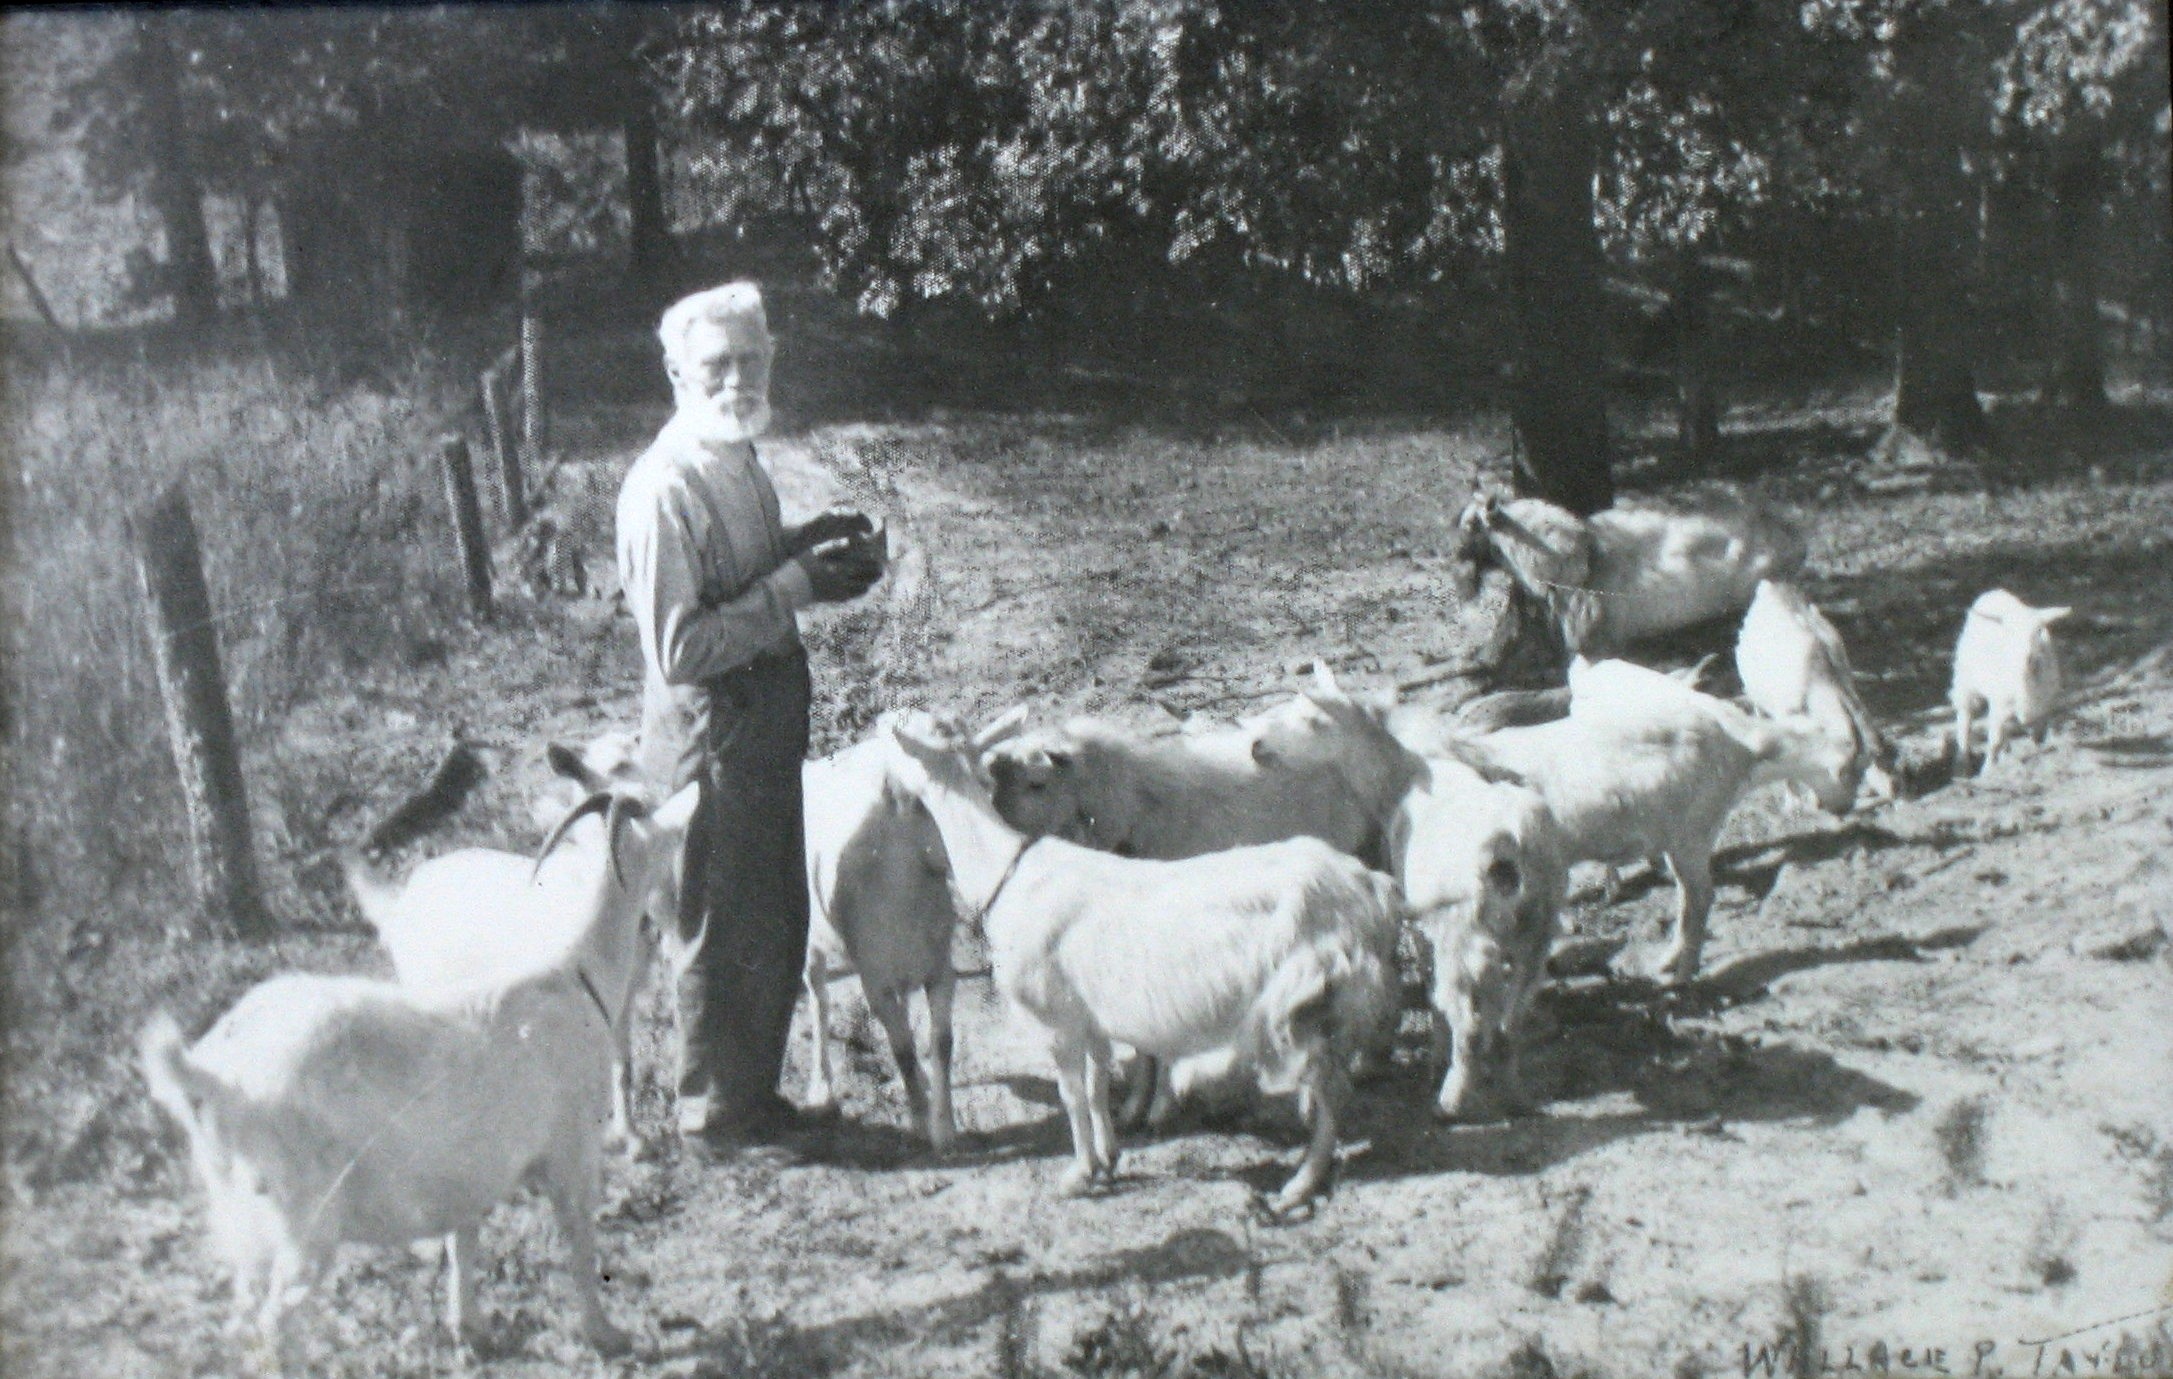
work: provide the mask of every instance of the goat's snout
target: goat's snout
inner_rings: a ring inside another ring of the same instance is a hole
[[[1497,857],[1487,866],[1485,874],[1486,883],[1492,890],[1505,895],[1514,896],[1521,890],[1522,882],[1521,870],[1514,859],[1506,857]]]

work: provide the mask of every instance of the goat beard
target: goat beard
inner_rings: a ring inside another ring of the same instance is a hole
[[[726,395],[704,396],[683,392],[678,399],[678,413],[699,440],[716,443],[752,441],[766,432],[772,420],[771,405],[766,391],[749,399],[744,393],[739,408],[735,409]]]

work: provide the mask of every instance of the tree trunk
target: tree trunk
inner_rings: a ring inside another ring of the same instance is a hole
[[[1921,194],[1914,205],[1905,205],[1898,231],[1899,304],[1895,393],[1889,430],[1880,447],[1886,458],[1901,459],[1913,451],[1933,456],[1968,455],[1982,450],[1989,441],[1989,423],[1976,395],[1969,276],[1966,270],[1973,203],[1952,194],[1966,188],[1919,183]]]
[[[652,96],[638,80],[632,83],[622,129],[625,146],[629,216],[629,269],[637,285],[648,292],[663,288],[672,262],[672,245],[663,197],[657,126]]]
[[[1720,406],[1714,380],[1715,351],[1711,318],[1712,274],[1695,247],[1682,250],[1675,307],[1678,336],[1677,382],[1678,398],[1678,463],[1685,471],[1696,472],[1711,463],[1718,450]]]
[[[1522,445],[1517,487],[1583,516],[1611,505],[1614,495],[1610,467],[1600,282],[1601,256],[1594,221],[1593,180],[1598,150],[1591,115],[1570,82],[1557,82],[1552,91],[1509,99],[1505,107],[1503,219],[1509,295],[1517,347],[1509,407]]]
[[[1943,28],[1927,28],[1903,39],[1895,53],[1902,93],[1888,113],[1898,182],[1893,196],[1898,307],[1895,389],[1889,428],[1875,450],[1875,458],[1915,465],[1953,457],[1977,458],[1990,442],[1990,425],[1977,397],[1973,359],[1980,343],[1972,271],[1981,237],[1979,192],[1964,163],[1979,134],[1981,113],[1975,96],[1953,79],[1969,52],[1967,33]]]
[[[2107,405],[2104,359],[2098,310],[2098,266],[2105,172],[2099,147],[2074,140],[2065,147],[2054,175],[2054,259],[2057,275],[2057,355],[2050,384],[2053,404],[2090,411]]]
[[[176,321],[185,326],[201,326],[217,316],[218,284],[203,207],[203,196],[191,159],[179,90],[176,57],[171,29],[176,16],[164,14],[139,17],[136,21],[138,76],[143,98],[144,136],[150,148],[150,176],[145,196],[162,221],[167,239],[166,275]]]

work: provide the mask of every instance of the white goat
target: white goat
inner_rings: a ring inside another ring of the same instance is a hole
[[[1321,715],[1318,699],[1302,695],[1234,729],[1154,740],[1113,724],[1078,718],[1053,731],[1025,734],[990,753],[996,807],[1008,823],[1031,836],[1053,836],[1127,856],[1173,860],[1241,846],[1311,835],[1354,855],[1377,852],[1382,827],[1416,771],[1416,762],[1389,741],[1390,756],[1369,752],[1363,739],[1337,737],[1299,761],[1278,761],[1264,731],[1292,719],[1334,735],[1354,720]],[[1314,685],[1321,700],[1338,695],[1332,674],[1318,668]]]
[[[950,1096],[955,980],[951,943],[958,916],[951,900],[941,839],[919,799],[897,785],[890,771],[897,750],[885,733],[802,767],[810,922],[802,979],[811,1004],[809,1110],[819,1112],[836,1107],[835,1080],[828,1039],[829,982],[857,974],[896,1060],[914,1126],[937,1153],[947,1153],[957,1137]],[[622,783],[636,776],[632,735],[614,732],[599,736],[578,754],[553,748],[554,767],[594,789]],[[675,867],[652,909],[673,977],[686,965],[676,920],[678,871]],[[914,990],[925,994],[929,1028],[926,1067],[916,1056],[907,1000]],[[1015,734],[1026,713],[1021,706],[992,721],[975,738],[983,750]]]
[[[1562,718],[1569,712],[1570,692],[1566,684],[1547,689],[1505,690],[1480,695],[1458,704],[1449,716],[1456,733],[1476,736],[1509,727],[1530,726]],[[1704,675],[1717,657],[1710,653],[1692,665],[1668,671],[1669,677],[1693,688],[1701,688]],[[1390,721],[1415,715],[1422,719],[1438,715],[1439,710],[1399,705],[1389,709]]]
[[[1887,768],[1892,752],[1856,691],[1849,656],[1836,628],[1792,583],[1761,579],[1739,632],[1734,659],[1747,699],[1771,719],[1805,714],[1837,743],[1846,743],[1855,754],[1873,799],[1892,799],[1898,794]]]
[[[589,836],[577,833],[570,847],[552,852],[541,866],[528,856],[495,849],[466,848],[425,861],[396,886],[381,878],[358,852],[342,858],[351,892],[393,962],[397,979],[411,990],[441,992],[502,982],[562,956],[578,938],[579,907],[567,888],[580,886],[588,868],[578,849],[592,845]],[[611,1012],[617,1045],[612,1083],[612,1119],[609,1140],[638,1155],[641,1145],[631,1121],[630,1053],[633,1003],[644,986],[653,959],[657,929],[645,919],[633,963],[613,990],[600,992]],[[607,791],[636,797],[637,785],[631,773],[607,781],[591,772],[570,752],[553,744],[548,757],[559,774],[589,786],[588,795],[568,801],[554,795],[540,798],[531,806],[553,831],[582,800]],[[675,846],[657,871],[643,910],[668,915],[667,905],[676,894],[681,850]]]
[[[1852,804],[1856,785],[1850,754],[1842,753],[1807,719],[1760,720],[1657,672],[1616,660],[1587,664],[1580,659],[1572,664],[1570,716],[1541,725],[1503,729],[1467,744],[1539,792],[1559,825],[1566,860],[1618,863],[1644,858],[1664,858],[1679,890],[1679,905],[1670,940],[1656,965],[1665,978],[1685,981],[1698,970],[1713,893],[1710,865],[1712,848],[1731,808],[1749,790],[1770,781],[1796,781],[1811,789],[1823,807],[1842,813]],[[1437,720],[1430,725],[1416,715],[1400,715],[1390,724],[1407,745],[1430,755],[1456,735]]]
[[[1502,1056],[1500,1087],[1512,1108],[1525,1103],[1518,1061],[1517,1027],[1544,974],[1547,957],[1557,935],[1566,879],[1563,845],[1553,815],[1539,794],[1526,786],[1487,780],[1460,762],[1436,759],[1399,808],[1390,829],[1390,855],[1414,925],[1432,955],[1431,998],[1436,1014],[1436,1058],[1444,1073],[1435,1108],[1443,1120],[1466,1116],[1469,1093],[1498,1040]]]
[[[953,891],[962,908],[982,915],[998,988],[1045,1028],[1073,1138],[1074,1162],[1062,1181],[1068,1195],[1114,1178],[1118,1152],[1108,1097],[1112,1039],[1164,1060],[1228,1050],[1274,1091],[1298,1090],[1312,1129],[1304,1161],[1267,1209],[1283,1217],[1309,1201],[1328,1183],[1350,1050],[1395,1000],[1394,951],[1400,905],[1393,882],[1315,838],[1298,838],[1172,862],[1126,858],[1053,838],[1031,839],[1006,823],[994,806],[970,739],[959,726],[919,715],[893,726],[894,735],[921,778],[910,782],[939,824],[951,863]]]
[[[812,1008],[809,1107],[819,1109],[836,1105],[827,1029],[829,980],[858,972],[868,1004],[885,1031],[906,1094],[913,1122],[937,1153],[948,1153],[957,1134],[951,1099],[955,974],[951,948],[958,915],[951,896],[943,841],[924,805],[897,778],[898,749],[887,731],[803,768],[811,921],[803,978]],[[929,1024],[927,1068],[917,1061],[906,999],[916,989],[924,994]],[[1026,713],[1020,706],[976,733],[974,747],[981,753],[1016,732]]]
[[[623,1352],[629,1340],[604,1313],[599,1293],[594,1220],[614,1035],[608,992],[621,988],[635,961],[641,905],[684,830],[695,799],[689,789],[649,817],[638,801],[600,795],[573,813],[543,851],[538,878],[567,908],[553,920],[570,941],[566,950],[507,980],[459,990],[426,992],[368,979],[292,974],[271,978],[245,995],[190,1049],[170,1015],[154,1017],[141,1040],[142,1066],[153,1097],[185,1128],[216,1243],[234,1271],[237,1322],[278,1352],[290,1306],[304,1297],[343,1241],[387,1246],[450,1235],[449,1321],[464,1341],[475,1332],[473,1271],[480,1221],[532,1173],[540,1173],[566,1244],[585,1334],[601,1353]],[[595,846],[556,847],[582,820],[600,813]]]
[[[1986,772],[2005,747],[2011,732],[2019,727],[2041,745],[2062,691],[2062,670],[2050,626],[2071,614],[2071,607],[2033,608],[2002,588],[1981,594],[1969,608],[1956,648],[1950,702],[1955,714],[1954,776],[1965,776],[1970,758],[1973,716],[1985,712],[1988,738],[1980,775]]]
[[[1806,553],[1805,537],[1792,520],[1747,500],[1737,499],[1688,510],[1617,506],[1582,519],[1542,499],[1475,497],[1459,518],[1453,570],[1460,598],[1474,596],[1482,570],[1496,565],[1508,571],[1518,595],[1543,603],[1557,622],[1569,652],[1590,657],[1609,655],[1635,640],[1698,624],[1747,607],[1758,580],[1789,578],[1802,568]]]
[[[1316,661],[1312,689],[1234,728],[1171,739],[1146,739],[1115,725],[1077,719],[1055,731],[1024,735],[990,754],[995,805],[1006,821],[1030,836],[1054,836],[1125,856],[1171,860],[1302,836],[1317,837],[1372,864],[1386,864],[1383,843],[1388,817],[1423,765],[1382,727],[1382,709],[1346,697],[1326,664]],[[1245,1070],[1204,1059],[1185,1069],[1163,1068],[1150,1057],[1134,1069],[1137,1079],[1122,1116],[1126,1124],[1167,1124],[1186,1084],[1211,1082]]]

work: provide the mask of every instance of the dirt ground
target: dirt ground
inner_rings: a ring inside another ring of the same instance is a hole
[[[960,998],[959,1154],[937,1163],[911,1141],[880,1034],[845,983],[845,1119],[827,1161],[783,1170],[697,1166],[673,1151],[607,1168],[606,1303],[641,1339],[634,1358],[604,1365],[571,1338],[556,1246],[536,1201],[501,1209],[485,1232],[483,1301],[499,1332],[482,1356],[461,1357],[434,1322],[436,1271],[405,1252],[349,1255],[304,1330],[309,1372],[362,1375],[1508,1374],[2173,1373],[2173,453],[2071,454],[2001,491],[1864,497],[1844,481],[1867,414],[1837,406],[1825,422],[1795,407],[1766,448],[1795,462],[1751,484],[1799,510],[1814,531],[1809,588],[1847,637],[1867,698],[1931,790],[1840,821],[1762,794],[1730,822],[1705,976],[1681,993],[1589,974],[1557,980],[1542,999],[1525,1058],[1541,1114],[1491,1126],[1435,1125],[1414,1013],[1397,1068],[1359,1097],[1335,1195],[1304,1225],[1253,1225],[1247,1195],[1286,1174],[1299,1142],[1287,1109],[1129,1143],[1117,1192],[1081,1202],[1053,1195],[1068,1139],[1049,1072],[977,974]],[[1149,725],[1241,714],[1273,702],[1316,655],[1361,688],[1425,678],[1467,648],[1486,613],[1452,603],[1443,576],[1449,522],[1499,438],[1483,428],[1169,436],[1062,421],[965,420],[829,430],[770,450],[791,504],[843,495],[891,514],[904,588],[873,607],[824,614],[810,634],[825,685],[819,737],[835,747],[891,703],[1116,713]],[[1,1304],[9,1375],[227,1373],[224,1298],[185,1161],[151,1119],[118,1046],[53,1117],[79,1127],[11,1186]],[[358,680],[299,715],[275,750],[296,788],[265,803],[344,837],[413,784],[458,723],[497,766],[483,799],[442,840],[534,841],[518,803],[540,778],[540,744],[632,718],[635,656],[629,624],[598,602],[521,607],[440,662]],[[2043,748],[2024,745],[1985,780],[1947,787],[1934,767],[1950,649],[1969,599],[1993,585],[2078,610],[2061,628],[2075,699]],[[253,978],[285,966],[381,968],[323,886],[309,922],[273,949],[211,957],[176,1012],[196,1031]],[[1569,917],[1577,938],[1655,941],[1672,890],[1635,877],[1611,908],[1587,879]],[[661,1010],[645,1011],[642,1121],[662,1139]],[[628,456],[622,449],[565,472],[565,492],[607,493]],[[185,957],[165,950],[107,957],[170,973]]]

